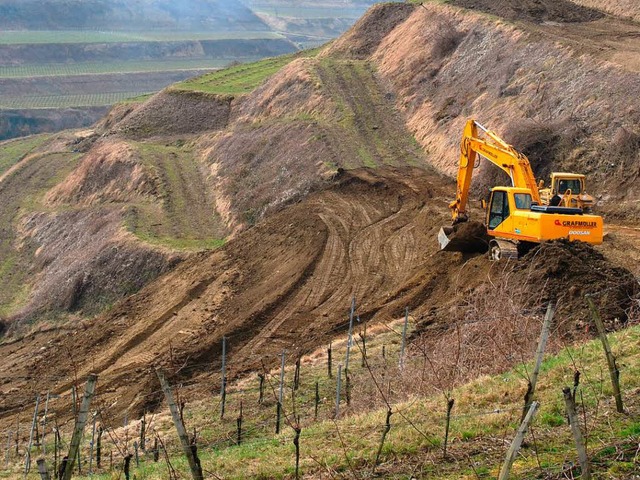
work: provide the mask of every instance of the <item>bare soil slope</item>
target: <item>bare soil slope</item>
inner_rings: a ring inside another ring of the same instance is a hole
[[[102,401],[117,404],[132,415],[155,405],[160,397],[145,395],[156,390],[153,367],[176,362],[184,366],[182,380],[198,378],[203,392],[216,381],[211,372],[224,334],[228,340],[232,376],[260,369],[262,361],[271,366],[284,348],[293,356],[313,349],[344,328],[351,296],[358,298],[360,319],[374,321],[395,319],[410,305],[414,316],[428,322],[446,322],[456,306],[473,298],[476,286],[510,273],[513,266],[495,265],[478,256],[470,258],[438,251],[435,237],[440,225],[448,221],[445,203],[451,189],[439,187],[440,178],[416,169],[384,167],[374,171],[364,169],[342,173],[324,188],[237,237],[216,252],[199,254],[115,308],[111,313],[61,333],[42,331],[14,343],[0,345],[2,397],[0,412],[10,412],[31,398],[32,381],[38,381],[38,387],[64,393],[70,386],[75,367],[81,377],[92,371],[101,375]],[[534,299],[545,293],[559,301],[569,312],[582,305],[582,294],[609,288],[608,301],[615,299],[620,312],[627,308],[637,283],[629,272],[611,267],[598,255],[578,253],[584,269],[598,269],[585,284],[582,270],[557,268],[547,261],[557,257],[559,263],[576,255],[561,245],[543,249],[522,273],[520,283]],[[573,337],[576,327],[573,318],[564,316],[563,331]],[[612,321],[611,312],[605,311],[606,321]],[[559,248],[561,253],[551,253],[548,248]]]

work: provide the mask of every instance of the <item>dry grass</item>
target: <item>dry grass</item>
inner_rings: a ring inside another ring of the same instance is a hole
[[[640,21],[640,9],[636,0],[573,0],[574,3],[593,8],[599,9],[614,15],[631,18],[637,21]]]

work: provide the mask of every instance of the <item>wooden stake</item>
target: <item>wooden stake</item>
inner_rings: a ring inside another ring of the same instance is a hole
[[[143,418],[141,419],[140,428],[140,442],[139,444],[140,448],[143,452],[145,451],[146,443],[146,413],[143,413]]]
[[[451,413],[455,400],[452,398],[447,399],[447,400],[447,412],[446,416],[445,435],[443,453],[443,457],[446,461],[447,455],[447,450],[449,433],[450,425]]]
[[[41,438],[41,442],[42,454],[46,455],[45,439],[46,433],[46,424],[47,420],[48,408],[50,397],[50,392],[47,392],[47,394],[45,404],[45,408],[43,420],[43,430]]]
[[[399,365],[401,372],[404,368],[405,364],[405,350],[407,330],[408,325],[409,311],[408,306],[405,309],[405,318],[403,326],[401,348],[399,361]]]
[[[222,419],[224,418],[226,398],[226,338],[227,337],[223,336],[222,343],[222,355],[221,378],[221,407],[220,418]]]
[[[555,310],[555,306],[553,302],[550,302],[547,308],[540,335],[537,348],[535,365],[528,386],[527,392],[525,393],[523,411],[521,417],[521,422],[523,421],[534,395],[541,366],[549,335],[550,325],[554,315]]]
[[[8,431],[7,441],[6,454],[6,467],[8,470],[10,457],[11,441],[11,436],[12,432],[10,431]]]
[[[192,476],[194,480],[203,480],[203,475],[200,463],[190,444],[189,439],[184,426],[180,418],[179,411],[174,399],[172,391],[163,371],[159,369],[156,372],[159,379],[172,416],[173,421],[182,445],[183,451],[187,458],[191,470]]]
[[[318,420],[317,419],[320,400],[319,389],[319,383],[317,380],[315,383],[315,398],[314,415],[314,419]]]
[[[285,365],[285,356],[286,352],[283,350],[281,357],[281,367],[279,389],[279,394],[277,408],[277,413],[276,434],[280,434],[281,416],[283,404],[284,387]]]
[[[336,396],[335,415],[335,419],[339,418],[339,411],[340,399],[341,391],[340,393],[341,387],[341,386],[342,364],[338,365],[337,379]]]
[[[293,390],[296,391],[298,390],[300,381],[300,375],[301,359],[299,356],[296,360],[295,364],[294,377],[294,383]]]
[[[587,301],[602,344],[604,349],[608,365],[616,406],[617,412],[624,413],[624,408],[621,393],[619,381],[620,372],[616,363],[616,358],[612,353],[602,319],[591,297],[586,296]]]
[[[70,480],[72,473],[75,461],[78,456],[81,438],[87,419],[91,400],[94,394],[96,384],[98,376],[94,374],[90,374],[85,387],[84,396],[81,404],[71,441],[68,457],[68,462],[64,471],[63,480]]]
[[[498,480],[508,480],[513,462],[514,462],[518,452],[521,446],[530,423],[539,406],[537,401],[532,402],[528,411],[518,430],[510,447],[507,452]]]
[[[262,405],[264,401],[264,388],[265,374],[261,373],[259,375],[258,373],[259,381],[259,394],[258,405]]]
[[[361,367],[365,369],[367,356],[366,347],[366,329],[367,325],[365,321],[363,332],[358,335],[360,336],[362,343],[362,348]]]
[[[25,468],[24,473],[26,477],[30,470],[31,462],[31,451],[35,429],[36,429],[38,411],[40,400],[40,395],[37,395],[36,399],[36,403],[32,422],[32,426],[30,432],[29,442],[27,448],[25,459]]]
[[[332,370],[332,344],[330,343],[328,348],[327,351],[327,360],[328,378],[332,378],[333,375]]]
[[[241,399],[240,403],[240,407],[239,414],[236,420],[237,426],[237,445],[241,444],[242,437],[242,433],[243,411],[243,403]]]
[[[587,455],[585,442],[580,428],[579,421],[576,411],[574,399],[570,388],[566,386],[563,390],[563,395],[565,400],[566,410],[568,416],[578,455],[581,468],[581,478],[584,480],[589,480],[591,477],[591,471],[589,461]]]
[[[90,444],[89,465],[89,475],[92,475],[93,471],[93,454],[95,441],[96,425],[96,419],[97,413],[94,413],[92,417],[93,417],[92,424],[92,431]]]
[[[98,432],[96,450],[96,464],[98,469],[102,468],[101,467],[101,438],[104,430],[103,429],[102,425],[100,424],[98,428]]]
[[[158,438],[156,436],[154,439],[154,445],[153,456],[154,462],[158,462],[159,460],[159,459]]]
[[[41,458],[37,460],[37,465],[41,480],[50,480],[50,476],[46,465],[46,461],[42,458]]]
[[[388,407],[386,416],[385,427],[382,434],[381,440],[376,456],[373,468],[372,469],[372,477],[375,473],[375,470],[379,462],[379,460],[385,441],[386,437],[389,432],[391,427],[390,420],[392,413],[391,407]]]
[[[348,340],[347,338],[346,354],[344,368],[345,376],[348,376],[349,369],[350,349],[351,351],[352,338],[353,324],[355,308],[355,296],[353,296],[351,305],[349,321]]]

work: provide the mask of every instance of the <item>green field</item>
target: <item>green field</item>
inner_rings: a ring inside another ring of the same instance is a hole
[[[294,59],[300,57],[311,57],[316,55],[319,50],[315,49],[292,54],[269,58],[252,63],[236,65],[225,69],[207,74],[175,84],[172,88],[176,90],[197,91],[216,94],[242,94],[251,92],[267,78],[277,72]]]
[[[156,42],[186,41],[217,40],[231,39],[236,40],[245,39],[249,40],[258,39],[275,39],[284,37],[277,33],[269,31],[240,31],[218,32],[143,31],[139,32],[113,31],[54,31],[42,30],[38,31],[30,30],[22,30],[18,31],[0,31],[0,45],[33,44],[94,43]]]
[[[48,76],[70,76],[115,73],[139,73],[165,71],[196,70],[207,70],[223,68],[231,62],[227,59],[187,59],[163,61],[161,60],[139,61],[90,62],[64,64],[50,64],[7,66],[0,66],[0,78],[28,78]],[[258,60],[255,58],[250,58],[249,61]]]
[[[89,94],[67,95],[18,96],[4,96],[0,95],[0,108],[7,109],[35,109],[56,108],[79,107],[102,106],[110,105],[135,97],[145,94],[150,92],[122,92]]]
[[[44,134],[40,135],[36,135],[22,139],[0,142],[0,176],[10,168],[21,160],[27,155],[37,148],[41,146],[44,142],[50,138],[50,135]]]
[[[252,8],[255,13],[260,13],[280,17],[308,19],[337,18],[346,19],[359,19],[366,9],[362,8],[356,8],[316,7],[300,7],[292,6],[256,5]]]

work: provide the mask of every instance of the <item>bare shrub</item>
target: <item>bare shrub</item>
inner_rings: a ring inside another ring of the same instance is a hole
[[[507,265],[497,280],[489,282],[453,312],[450,322],[437,325],[438,332],[427,330],[413,343],[411,351],[413,374],[408,376],[412,381],[407,383],[406,388],[420,388],[419,394],[430,394],[435,390],[447,395],[454,387],[480,375],[497,373],[529,361],[535,353],[538,333],[542,324],[544,308],[539,299],[531,298],[531,288],[525,283],[516,282]],[[523,371],[523,377],[528,378],[528,372]],[[420,382],[415,382],[415,377],[420,378]]]
[[[620,169],[624,170],[623,174],[631,174],[634,178],[640,175],[640,134],[634,131],[631,131],[621,126],[614,135],[610,152],[610,159],[613,163],[618,164]]]
[[[529,158],[533,171],[537,176],[544,177],[557,168],[558,164],[570,155],[581,136],[581,131],[574,123],[565,118],[544,123],[532,120],[525,120],[518,122],[512,122],[504,133],[505,139],[519,151],[523,153]]]
[[[451,54],[458,46],[464,36],[464,32],[457,30],[451,22],[442,20],[434,31],[433,39],[431,45],[431,53],[434,59],[441,59]]]

